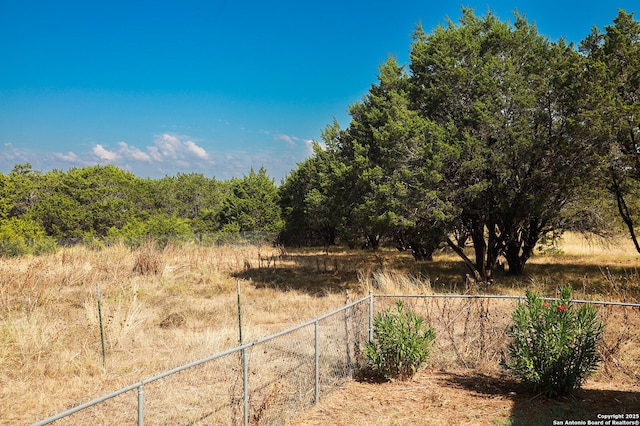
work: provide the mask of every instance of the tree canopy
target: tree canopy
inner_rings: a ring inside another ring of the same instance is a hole
[[[344,130],[333,124],[331,141],[290,176],[284,187],[293,186],[309,168],[331,170],[322,178],[306,179],[306,190],[327,205],[335,206],[331,223],[341,240],[348,243],[357,238],[375,249],[382,239],[394,239],[400,248],[410,247],[416,256],[426,258],[443,242],[460,255],[476,281],[488,282],[502,257],[506,260],[510,273],[521,274],[538,241],[548,233],[568,228],[586,231],[601,231],[603,215],[583,200],[596,201],[603,210],[609,205],[595,188],[602,188],[603,172],[615,183],[628,182],[627,176],[638,170],[637,126],[638,90],[638,23],[622,10],[604,35],[595,30],[580,50],[562,40],[553,42],[538,33],[536,27],[516,12],[513,24],[503,22],[490,12],[481,18],[465,7],[458,23],[448,21],[428,34],[418,25],[411,40],[409,65],[402,66],[392,57],[380,66],[378,80],[364,97],[348,109],[352,120]],[[295,222],[287,222],[287,226],[311,226],[300,208]],[[473,243],[474,255],[469,258],[463,244],[469,238]],[[609,71],[610,57],[618,58],[618,66]],[[610,156],[613,138],[618,156]],[[631,183],[625,183],[623,196],[629,193]],[[296,205],[286,206],[296,212]]]

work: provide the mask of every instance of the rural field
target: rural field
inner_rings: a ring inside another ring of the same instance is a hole
[[[463,265],[453,253],[439,252],[433,262],[415,262],[409,253],[388,249],[369,251],[291,249],[287,251],[269,246],[241,245],[220,246],[170,245],[160,251],[148,246],[133,250],[121,245],[95,249],[79,246],[61,249],[56,254],[0,260],[0,423],[5,424],[26,424],[153,375],[238,345],[238,282],[240,286],[244,342],[254,340],[318,316],[344,304],[347,297],[376,293],[478,293],[522,295],[528,287],[553,297],[560,286],[572,284],[575,298],[637,302],[640,298],[640,258],[625,238],[604,244],[568,234],[555,249],[540,252],[528,263],[525,277],[499,275],[490,287],[465,286]],[[292,424],[312,425],[335,424],[434,424],[524,424],[542,419],[579,417],[594,409],[604,412],[640,411],[640,342],[637,335],[638,310],[601,310],[610,322],[603,355],[607,363],[572,399],[554,402],[526,392],[518,382],[500,372],[493,352],[501,335],[488,333],[482,340],[484,351],[473,349],[479,339],[471,335],[457,349],[455,358],[436,349],[450,346],[445,338],[436,347],[427,368],[409,381],[377,383],[360,376],[313,407],[300,413]],[[427,320],[447,331],[442,315],[460,308],[442,303],[426,310]],[[486,320],[487,329],[496,330],[509,320],[509,307],[499,309],[500,321]],[[103,318],[104,358],[99,318]]]

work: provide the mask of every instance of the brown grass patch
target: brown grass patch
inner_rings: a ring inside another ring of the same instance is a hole
[[[235,245],[216,247],[170,245],[161,250],[144,247],[133,251],[120,244],[99,250],[80,247],[66,248],[47,256],[0,260],[0,410],[4,421],[13,424],[27,423],[174,367],[235,346],[238,342],[236,283],[241,281],[244,341],[251,341],[322,314],[343,304],[348,290],[352,299],[367,292],[416,293],[465,292],[463,264],[451,253],[440,252],[433,262],[415,262],[410,254],[385,248],[377,252],[333,249],[327,253],[320,250],[286,250],[265,246]],[[493,293],[523,294],[525,288],[534,287],[549,296],[566,283],[572,284],[580,296],[599,299],[638,300],[640,294],[637,271],[640,263],[632,248],[620,251],[621,243],[608,247],[585,246],[567,238],[564,252],[535,256],[528,264],[525,277],[498,276],[493,286],[482,291]],[[627,365],[639,356],[637,348],[629,351],[630,331],[621,329],[618,335],[611,335],[607,343],[611,365]],[[100,286],[107,355],[104,369],[102,365],[96,286]],[[476,354],[470,341],[468,348],[458,348],[466,361]]]
[[[610,383],[591,382],[573,396],[562,400],[548,400],[534,393],[510,377],[497,373],[485,374],[472,370],[453,370],[443,371],[431,368],[419,372],[409,381],[398,381],[379,383],[370,383],[353,381],[289,423],[298,426],[315,426],[328,425],[347,426],[365,424],[388,425],[529,425],[533,426],[553,424],[553,420],[598,420],[597,414],[622,413],[640,413],[640,385],[631,385],[624,388],[612,387]]]

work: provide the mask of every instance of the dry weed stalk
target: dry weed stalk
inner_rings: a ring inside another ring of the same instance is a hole
[[[358,278],[361,289],[372,289],[375,293],[390,294],[431,294],[432,291],[430,279],[410,275],[406,274],[380,270],[373,271],[358,271]]]
[[[146,245],[134,250],[118,244],[98,250],[80,247],[69,247],[52,254],[36,258],[2,259],[0,274],[0,356],[4,368],[0,372],[0,412],[9,414],[4,420],[12,424],[29,422],[47,413],[54,413],[83,399],[95,397],[163,371],[235,346],[237,342],[237,311],[234,274],[243,271],[243,260],[257,256],[257,247],[249,245],[218,246],[168,245],[162,252]],[[328,295],[319,299],[303,292],[284,292],[243,283],[246,318],[247,339],[253,340],[341,305],[341,295]],[[96,285],[100,285],[107,346],[106,370],[102,370],[96,294]],[[162,328],[160,324],[173,312],[182,326]]]
[[[162,264],[161,263],[161,259],[153,241],[148,241],[140,250],[137,256],[133,271],[138,274],[143,275],[158,275],[161,271]]]

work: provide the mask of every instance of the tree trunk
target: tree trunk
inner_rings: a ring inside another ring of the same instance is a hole
[[[506,249],[504,254],[508,265],[509,275],[520,275],[523,273],[525,264],[520,256],[520,245],[515,243],[507,245]]]
[[[459,255],[463,261],[468,271],[474,278],[475,282],[483,282],[482,276],[480,274],[476,266],[472,260],[464,253],[463,249],[454,242],[448,236],[447,241],[448,245],[453,249],[455,253]]]
[[[476,269],[480,277],[480,282],[489,283],[492,278],[492,270],[487,264],[487,244],[484,237],[485,225],[479,221],[474,224],[471,234],[474,247],[476,263],[475,264]]]
[[[612,178],[612,191],[613,191],[617,201],[618,210],[620,215],[627,227],[637,252],[640,253],[640,245],[637,238],[634,228],[634,224],[633,219],[624,198],[624,195],[621,188],[617,178],[614,171],[611,172]]]
[[[497,228],[498,229],[496,224],[491,224],[487,227],[488,229],[488,244],[486,257],[486,261],[487,269],[491,271],[491,275],[498,265],[498,260],[500,256],[504,250],[504,234],[502,230],[498,236]]]
[[[527,227],[523,227],[519,232],[520,238],[509,241],[506,246],[504,254],[508,265],[510,275],[522,275],[527,261],[532,257],[536,245],[544,227],[541,220],[531,219]]]

